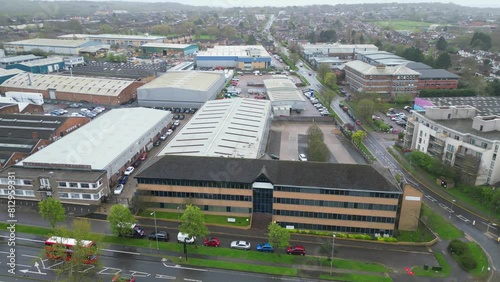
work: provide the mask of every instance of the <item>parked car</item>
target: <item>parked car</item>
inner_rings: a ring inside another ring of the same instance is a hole
[[[121,194],[124,188],[124,185],[122,184],[120,184],[116,186],[113,192],[116,196],[117,195]]]
[[[179,120],[184,120],[185,119],[185,115],[183,114],[179,115],[179,119],[178,117]]]
[[[180,116],[181,115],[174,115],[173,118],[174,120],[178,120]]]
[[[300,255],[304,256],[306,252],[305,253],[305,248],[302,246],[289,246],[286,251],[287,254],[292,255]]]
[[[205,238],[204,242],[204,246],[217,247],[221,246],[220,245],[220,240],[214,237],[209,237],[211,238]]]
[[[115,274],[112,279],[112,282],[136,282],[135,278],[132,274],[122,273],[117,273],[119,274]]]
[[[273,158],[271,159],[279,160],[280,159],[279,156],[278,156],[274,154],[269,154],[269,157]]]
[[[244,241],[233,241],[232,243],[231,241],[230,247],[233,249],[250,250],[251,246],[252,245],[248,242]]]
[[[156,146],[156,147],[161,145],[161,140],[158,140],[154,142],[153,145]]]
[[[123,175],[118,179],[118,183],[120,184],[124,184],[123,185],[127,183],[129,176],[125,175]]]
[[[167,134],[164,134],[160,136],[160,140],[162,140],[162,141],[167,139],[168,135],[167,137]]]
[[[191,110],[187,108],[185,109],[184,109],[183,113],[188,114],[190,111]]]
[[[168,129],[166,133],[164,134],[167,136],[171,135],[173,132],[173,130],[172,129]]]
[[[175,131],[177,127],[174,123],[170,128],[171,130]]]
[[[196,113],[197,109],[190,109],[189,113],[192,114]]]
[[[179,113],[180,112],[180,108],[175,108],[174,111],[174,113]]]
[[[131,175],[133,172],[135,168],[132,166],[129,167],[125,170],[124,175]]]
[[[142,160],[140,159],[138,159],[131,165],[136,168],[139,167],[142,162]]]
[[[80,113],[73,113],[69,116],[74,117],[84,117],[86,116]]]
[[[412,108],[409,106],[404,106],[404,110],[407,110],[405,111],[410,112]]]
[[[328,111],[323,111],[319,113],[322,115],[320,116],[329,116],[330,114],[330,112]]]
[[[158,231],[157,233],[153,232],[149,235],[149,239],[152,240],[164,241],[165,242],[169,240],[169,234],[165,231]]]
[[[73,103],[68,106],[71,108],[78,108],[83,104],[77,103]]]
[[[274,252],[274,250],[272,246],[268,243],[263,243],[265,244],[259,244],[256,246],[256,250],[262,252]]]
[[[178,120],[176,120],[173,125],[178,126],[180,125],[180,121]]]
[[[344,104],[340,103],[338,104],[340,108],[343,108],[344,106]]]
[[[142,161],[146,160],[147,156],[148,158],[148,154],[149,153],[145,152],[141,155],[140,160]]]
[[[307,158],[305,154],[299,154],[299,160],[302,161],[307,161]]]
[[[180,243],[182,243],[186,242],[188,244],[193,244],[195,242],[196,238],[197,237],[193,237],[188,234],[180,232],[179,232],[177,237],[177,241]]]

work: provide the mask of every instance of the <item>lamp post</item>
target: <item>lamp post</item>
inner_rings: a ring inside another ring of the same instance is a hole
[[[156,216],[156,211],[153,212],[149,215],[154,215],[155,232],[156,242],[157,250],[159,250],[158,235],[157,227]]]
[[[333,270],[333,265],[334,249],[335,239],[336,235],[334,234],[333,233],[332,242],[331,258],[330,276],[332,276]]]
[[[455,202],[456,202],[456,200],[452,200],[452,202],[449,216],[449,220],[451,220],[451,215],[453,211],[453,207]]]
[[[180,220],[180,215],[179,211],[180,207],[178,206],[177,205],[178,216],[178,220]]]

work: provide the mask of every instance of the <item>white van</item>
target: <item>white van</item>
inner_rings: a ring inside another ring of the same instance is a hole
[[[197,237],[192,237],[189,235],[185,233],[179,232],[177,237],[177,241],[180,243],[184,243],[185,242],[189,244],[193,244],[195,242],[196,238]]]

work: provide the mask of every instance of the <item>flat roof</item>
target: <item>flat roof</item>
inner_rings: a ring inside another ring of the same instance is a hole
[[[254,45],[226,46],[218,45],[203,51],[199,51],[197,56],[230,56],[247,57],[251,57],[248,50],[254,50],[259,51],[259,57],[270,57],[270,55],[265,49],[262,45]]]
[[[306,101],[301,91],[297,89],[294,83],[289,79],[283,79],[277,78],[279,79],[267,79],[263,81],[266,88],[266,92],[271,102],[278,101],[291,101],[289,100],[298,101]]]
[[[500,115],[500,97],[485,97],[479,96],[475,97],[431,97],[421,98],[429,101],[436,106],[468,105],[473,107],[477,109],[477,115],[486,116],[496,115]]]
[[[87,39],[89,35],[87,34],[65,34],[67,35],[63,35],[57,36],[57,38],[72,39],[85,39],[85,40]]]
[[[52,39],[40,38],[36,38],[34,39],[30,39],[24,40],[5,43],[5,45],[23,45],[44,46],[69,47],[73,47],[76,48],[81,46],[89,42],[88,40],[74,40]]]
[[[33,60],[43,58],[42,56],[36,56],[32,54],[28,54],[30,55],[25,55],[15,56],[0,58],[0,64],[6,64],[20,62],[28,60]]]
[[[40,90],[55,89],[60,92],[77,93],[97,95],[108,96],[118,96],[122,91],[133,83],[133,81],[127,80],[117,80],[102,78],[81,77],[73,76],[50,75],[46,74],[26,74],[19,74],[3,82],[0,86],[3,86],[13,88],[18,88]]]
[[[165,111],[138,107],[136,108],[125,108],[113,109],[104,113],[99,117],[41,150],[24,159],[19,165],[27,163],[35,164],[81,165],[82,166],[88,166],[92,169],[105,169],[135,142],[142,138],[155,125],[166,117],[172,113]]]
[[[166,71],[168,72],[162,75],[148,83],[140,87],[139,89],[171,88],[179,88],[192,90],[199,91],[207,91],[215,83],[222,77],[224,77],[224,73],[218,72],[192,71]]]
[[[96,39],[119,39],[138,40],[159,40],[167,38],[164,36],[147,36],[133,35],[113,34],[99,34],[97,35],[90,35],[86,36],[89,38]]]
[[[30,67],[42,66],[46,65],[59,63],[63,63],[64,61],[62,57],[50,57],[42,59],[41,59],[25,62],[19,64],[24,65]]]
[[[51,176],[56,180],[62,180],[69,179],[67,180],[86,182],[91,182],[99,180],[107,171],[101,170],[79,169],[72,168],[64,169],[50,168],[52,169],[42,168],[35,168],[25,167],[14,165],[9,167],[2,171],[2,173],[14,172],[16,175],[21,176],[27,178],[45,176],[53,175]]]
[[[365,75],[412,75],[419,76],[420,73],[409,68],[403,65],[378,67],[369,64],[358,60],[357,60],[346,63],[345,66],[353,69]]]
[[[239,98],[215,100],[206,102],[158,155],[158,156],[169,155],[180,155],[225,157],[248,158],[258,158],[261,144],[266,133],[266,125],[270,120],[271,105],[270,101],[253,99]]]
[[[170,49],[185,49],[191,46],[198,46],[194,44],[181,44],[163,43],[144,43],[146,44],[142,44],[141,47],[163,48]]]
[[[461,77],[444,69],[419,69],[415,71],[418,71],[420,74],[420,79],[428,79],[439,78],[444,79],[442,78],[449,79],[457,79],[457,80]]]
[[[163,157],[135,176],[140,179],[163,179],[205,181],[215,181],[214,176],[224,175],[222,181],[238,183],[253,183],[262,175],[268,178],[273,185],[326,188],[367,191],[395,193],[402,194],[402,190],[372,166],[368,165],[293,161],[237,158],[232,159],[211,157],[189,156],[175,156],[169,155]],[[237,168],[237,173],[228,173],[229,164],[233,168]]]
[[[6,69],[0,68],[0,77],[6,76],[19,74],[24,72],[23,70],[15,69]]]
[[[367,49],[372,50],[378,50],[378,47],[372,44],[342,44],[336,43],[332,44],[328,44],[322,43],[324,44],[305,44],[301,45],[304,51],[308,51],[310,52],[328,49],[329,53],[353,53],[353,51],[362,50],[362,51]]]

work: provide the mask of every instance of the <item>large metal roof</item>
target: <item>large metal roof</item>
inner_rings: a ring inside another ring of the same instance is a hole
[[[304,102],[305,100],[303,95],[301,91],[297,89],[296,85],[289,79],[283,79],[268,79],[264,80],[264,84],[266,88],[266,92],[271,102],[278,101],[300,101]]]
[[[267,130],[267,123],[270,122],[270,109],[271,105],[270,101],[253,99],[238,98],[209,101],[203,105],[191,119],[182,129],[157,156],[172,155],[210,156],[217,157],[259,158],[260,146]]]
[[[90,41],[84,40],[74,40],[52,39],[40,38],[36,38],[34,39],[30,39],[24,40],[5,43],[5,45],[23,45],[44,46],[66,47],[72,47],[76,48],[81,46],[89,42]]]
[[[265,49],[262,45],[235,46],[222,46],[218,45],[210,48],[205,51],[199,51],[197,55],[201,57],[208,56],[227,56],[248,57],[252,57],[249,53],[250,50],[258,52],[260,57],[270,57],[269,53]]]
[[[345,64],[345,66],[359,72],[364,75],[410,75],[419,76],[420,73],[409,68],[403,65],[393,66],[374,66],[364,62],[356,60],[357,61],[352,61]]]
[[[224,73],[218,72],[190,71],[168,71],[167,73],[140,87],[139,89],[171,88],[176,88],[193,90],[198,91],[206,91],[224,75]]]

